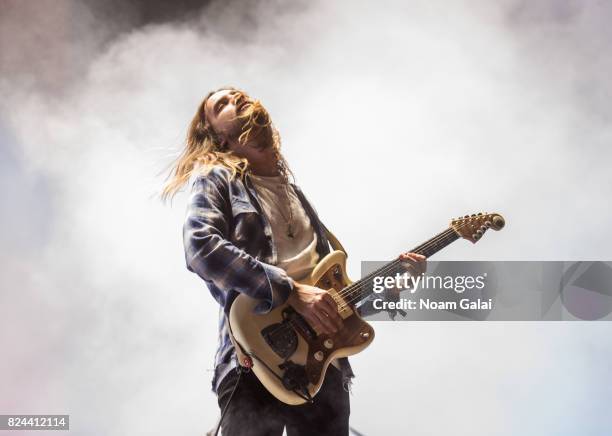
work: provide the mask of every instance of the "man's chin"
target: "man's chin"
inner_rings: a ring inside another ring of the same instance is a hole
[[[263,126],[262,127],[256,126],[252,127],[250,131],[248,131],[248,136],[240,136],[244,139],[239,142],[247,147],[251,147],[261,151],[271,148],[273,148],[274,143],[274,139],[272,130],[271,126]],[[247,132],[243,132],[243,134]]]

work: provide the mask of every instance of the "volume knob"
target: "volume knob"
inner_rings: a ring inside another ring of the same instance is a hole
[[[322,351],[318,351],[314,353],[314,356],[315,360],[320,361],[322,361],[324,357],[324,353]]]

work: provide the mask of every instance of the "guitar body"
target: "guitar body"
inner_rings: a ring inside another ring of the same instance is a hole
[[[263,315],[254,314],[253,309],[260,301],[243,294],[237,297],[231,307],[229,321],[231,333],[243,352],[252,358],[252,370],[269,392],[281,401],[291,405],[303,404],[318,392],[324,380],[327,368],[334,359],[353,355],[365,349],[374,339],[374,329],[364,321],[342,297],[339,292],[351,283],[346,274],[346,254],[340,251],[333,251],[320,261],[309,276],[300,282],[327,290],[340,306],[338,312],[343,320],[343,329],[333,335],[320,334],[316,332],[286,303]]]

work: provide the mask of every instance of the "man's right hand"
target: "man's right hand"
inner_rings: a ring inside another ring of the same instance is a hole
[[[341,317],[338,312],[338,307],[335,301],[327,291],[316,287],[295,282],[294,290],[290,295],[287,302],[300,314],[317,333],[333,334],[342,328],[343,322]]]

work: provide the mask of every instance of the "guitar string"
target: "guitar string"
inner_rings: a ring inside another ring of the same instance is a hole
[[[422,245],[415,248],[412,252],[424,252],[437,245],[444,240],[450,237],[459,238],[460,236],[457,231],[468,225],[468,223],[464,222],[456,228],[450,227]],[[341,297],[352,293],[353,289],[361,287],[363,282],[365,282],[373,276],[380,275],[383,271],[392,269],[397,266],[398,263],[402,263],[399,259],[395,259],[379,269],[374,271],[356,282],[344,288],[338,293]],[[454,242],[455,239],[449,242]]]
[[[418,248],[424,250],[436,244],[451,234],[456,234],[452,227],[450,227],[433,238],[429,241],[415,248]],[[394,267],[396,267],[399,263],[399,259],[395,259],[379,270],[377,270],[369,274],[365,277],[359,280],[362,284],[366,279],[375,275],[385,274]],[[291,326],[284,324],[282,324],[269,332],[270,336],[282,331],[291,331]],[[334,300],[338,306],[338,311],[344,310],[349,305],[347,304],[339,303],[335,298]],[[468,224],[464,223],[457,228],[459,229]],[[354,301],[359,301],[361,297],[357,297]],[[290,319],[289,322],[293,325]]]
[[[395,259],[387,264],[379,270],[376,270],[354,283],[346,287],[337,294],[342,296],[350,294],[354,288],[360,287],[362,283],[376,275],[380,275],[386,269],[395,267],[398,262],[402,263],[399,259]],[[420,251],[423,252],[437,245],[444,240],[452,236],[456,236],[458,239],[457,231],[451,227],[442,232],[430,240],[420,246],[417,246],[414,250],[414,252]],[[468,224],[463,224],[456,229],[458,230]]]
[[[339,304],[339,310],[343,310],[354,303],[359,301],[364,298],[363,292],[363,287],[367,285],[372,277],[383,274],[387,274],[390,272],[399,272],[399,270],[404,269],[401,260],[397,259],[390,262],[382,268],[374,271],[357,282],[345,288],[341,291],[337,293],[342,297],[352,294],[356,288],[357,290],[355,297],[348,300],[345,300],[347,304]],[[452,226],[421,246],[415,247],[414,252],[420,251],[422,252],[426,251],[433,246],[452,236],[452,237],[459,238],[458,230],[460,230],[468,225],[468,222],[464,222],[455,229]],[[455,239],[449,242],[454,242]]]
[[[338,306],[343,308],[365,297],[363,292],[365,287],[366,291],[369,287],[371,278],[365,277],[360,280],[358,285],[345,292],[338,293],[347,304],[341,304]],[[396,260],[391,262],[379,270],[374,271],[375,276],[387,275],[399,272],[402,270],[406,270],[406,266],[402,265],[403,261]],[[349,297],[348,299],[344,297]]]
[[[397,264],[395,263],[402,262],[398,259],[394,259],[396,260],[391,261],[379,270],[376,270],[364,277],[358,281],[346,287],[338,293],[341,296],[347,295],[352,292],[353,288],[357,288],[361,286],[361,283],[369,279],[373,276],[378,275],[384,270],[389,267],[393,267]],[[414,252],[422,251],[420,252],[426,251],[449,237],[450,235],[455,236],[456,232],[451,228],[449,228],[421,246],[415,247]]]
[[[362,300],[365,296],[361,291],[364,289],[362,288],[357,292],[356,293],[355,298],[351,298],[343,300],[347,303],[343,304],[339,304],[339,310],[343,310],[348,307],[349,307],[353,304]],[[391,268],[390,271],[385,272],[385,275],[388,275],[390,273],[397,273],[405,269],[402,265],[395,265],[395,268]]]
[[[283,331],[287,332],[292,330],[291,329],[296,327],[291,319],[287,319],[291,326],[285,325],[287,324],[282,324],[275,328],[270,331],[268,334],[273,335],[279,332]],[[340,312],[349,306],[350,303],[339,303],[337,299],[332,296],[338,307],[337,311]],[[383,274],[383,271],[389,269],[390,264],[394,264],[397,260],[393,261],[380,271],[376,271],[380,274]],[[359,301],[360,299],[359,297],[352,301]],[[396,263],[394,266],[398,266]],[[346,302],[347,300],[342,299]]]
[[[383,274],[387,274],[391,272],[397,272],[398,267],[405,269],[402,265],[403,262],[399,259],[395,259],[383,267],[369,274],[354,284],[348,286],[338,293],[347,303],[338,305],[341,311],[353,303],[362,299],[363,297],[363,288],[368,285],[371,278]],[[453,228],[449,228],[425,244],[415,249],[415,251],[426,251],[451,236],[458,236]],[[351,296],[353,293],[357,295],[348,301],[343,298],[346,296]],[[464,224],[460,228],[468,224]]]
[[[450,235],[457,235],[457,230],[461,229],[469,224],[467,222],[462,224],[455,229],[452,226],[421,246],[416,248],[420,250],[424,250],[431,247]],[[362,282],[370,276],[379,275],[386,271],[392,270],[393,267],[397,267],[400,263],[399,259],[390,262],[384,267],[369,274],[365,277],[361,279],[357,283]],[[280,326],[272,330],[269,334],[274,334],[282,330],[286,331],[291,330],[291,327],[286,324],[281,324]],[[347,302],[347,304],[339,304],[339,310],[343,310],[351,304]],[[358,301],[362,298],[359,297],[351,301]],[[293,324],[292,320],[288,320],[290,324]],[[340,309],[341,305],[343,309]]]

